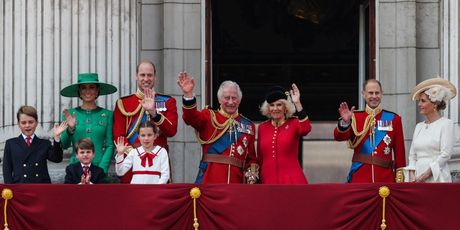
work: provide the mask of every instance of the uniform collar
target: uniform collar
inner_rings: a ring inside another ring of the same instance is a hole
[[[370,108],[366,103],[366,110],[365,108],[366,113],[367,113],[371,115],[375,115],[374,116],[378,114],[382,111],[382,107],[381,109],[380,105],[378,106],[374,109]]]
[[[233,118],[233,119],[237,117],[238,117],[239,113],[238,114],[238,110],[233,114],[229,114],[224,111],[223,109],[219,109],[218,112],[222,115],[227,118]]]
[[[138,88],[135,94],[138,98],[143,99],[144,99],[144,94],[141,89]]]

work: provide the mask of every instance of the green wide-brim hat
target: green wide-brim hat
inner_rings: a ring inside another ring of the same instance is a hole
[[[67,97],[79,97],[79,86],[82,84],[97,84],[99,89],[99,95],[106,95],[114,93],[118,90],[117,89],[116,87],[110,84],[99,82],[97,73],[82,73],[78,75],[78,83],[74,84],[73,84],[62,89],[60,92],[61,95]]]

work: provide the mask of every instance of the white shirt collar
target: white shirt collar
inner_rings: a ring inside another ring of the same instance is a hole
[[[35,136],[35,134],[33,134],[29,137],[31,137],[31,142],[32,142]],[[25,141],[27,137],[27,135],[26,135],[22,133],[21,133]]]
[[[83,165],[85,164],[81,163],[82,168],[85,166],[86,166],[90,167],[91,165],[91,163],[87,165]]]

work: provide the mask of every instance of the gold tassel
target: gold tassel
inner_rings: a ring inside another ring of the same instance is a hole
[[[195,187],[190,190],[190,195],[193,200],[193,204],[194,220],[193,226],[195,230],[197,230],[199,229],[199,225],[196,212],[196,199],[198,199],[200,197],[201,193],[200,189],[197,187]]]
[[[386,203],[385,205],[386,200],[386,196],[387,198],[390,194],[390,191],[388,187],[386,186],[381,186],[379,189],[379,195],[383,198],[382,203],[382,222],[381,226],[380,226],[382,230],[385,230],[387,226],[386,224],[385,215],[385,209]]]
[[[13,198],[13,194],[12,190],[8,188],[4,188],[1,194],[3,199],[5,200],[4,205],[4,230],[9,230],[7,220],[7,206],[8,200]]]

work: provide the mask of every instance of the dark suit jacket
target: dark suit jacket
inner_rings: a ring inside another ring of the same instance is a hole
[[[65,185],[66,184],[77,184],[81,182],[81,177],[83,173],[83,169],[80,162],[76,162],[78,163],[71,164],[66,167]],[[94,184],[97,184],[104,183],[105,174],[102,168],[99,167],[93,164],[92,163],[89,169],[91,173],[91,177],[90,181]]]
[[[63,151],[60,142],[54,142],[53,146],[49,140],[39,139],[36,134],[29,148],[26,143],[22,135],[18,137],[9,139],[5,143],[3,163],[3,169],[4,183],[8,184],[25,183],[51,183],[50,177],[48,171],[47,164],[47,160],[58,163],[62,161],[63,157]]]

